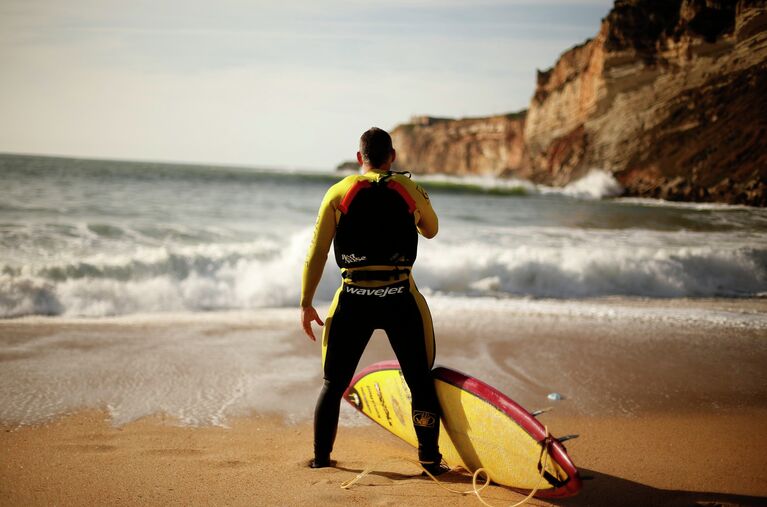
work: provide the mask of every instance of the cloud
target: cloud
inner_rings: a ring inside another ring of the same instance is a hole
[[[490,2],[477,4],[396,1],[392,3],[302,2],[203,1],[129,2],[83,0],[68,2],[7,0],[0,5],[0,63],[5,75],[0,84],[0,106],[5,120],[0,127],[0,150],[129,158],[327,167],[348,156],[346,144],[373,123],[388,129],[414,115],[477,116],[525,108],[533,90],[535,68],[549,67],[563,49],[597,32],[602,3],[589,2]],[[577,16],[562,9],[586,5]]]

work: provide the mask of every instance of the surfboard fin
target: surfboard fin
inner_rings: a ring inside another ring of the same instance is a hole
[[[571,434],[560,437],[557,438],[557,439],[560,443],[570,440],[578,438],[580,436],[577,434]]]
[[[533,416],[536,417],[544,413],[551,411],[554,407],[546,407],[541,409],[535,410],[529,413]]]

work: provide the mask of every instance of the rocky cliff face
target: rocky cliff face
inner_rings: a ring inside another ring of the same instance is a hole
[[[523,112],[486,118],[456,120],[428,117],[415,117],[407,124],[399,126],[392,131],[392,139],[398,155],[397,164],[414,172],[425,173],[444,173],[460,175],[483,173],[482,174],[502,175],[524,163],[525,154],[524,137],[525,114]]]
[[[564,53],[552,68],[538,74],[537,87],[526,115],[467,120],[425,122],[397,127],[393,132],[402,163],[415,171],[432,172],[509,174],[552,185],[563,185],[597,167],[612,172],[630,195],[687,200],[714,201],[767,205],[767,97],[767,2],[760,0],[718,1],[714,0],[619,0],[604,20],[596,37]]]

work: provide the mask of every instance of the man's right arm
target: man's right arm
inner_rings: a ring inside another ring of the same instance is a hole
[[[322,276],[327,257],[335,232],[336,221],[335,216],[335,206],[334,199],[337,193],[334,185],[326,194],[320,207],[315,225],[313,238],[309,248],[305,262],[302,279],[301,307],[304,308],[312,306],[313,297]]]
[[[315,292],[320,282],[326,261],[328,252],[335,233],[335,207],[334,198],[336,193],[334,185],[326,194],[320,207],[315,225],[314,233],[305,262],[302,279],[302,289],[300,302],[302,327],[307,335],[312,341],[316,340],[311,324],[315,322],[321,326],[324,325],[312,303]]]

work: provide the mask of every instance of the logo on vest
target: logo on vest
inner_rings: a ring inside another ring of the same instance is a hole
[[[351,263],[364,261],[367,259],[366,256],[362,256],[358,257],[353,253],[351,254],[342,254],[341,257],[344,262]]]
[[[404,292],[405,288],[404,286],[379,288],[368,288],[356,287],[347,285],[345,288],[346,292],[351,294],[369,296],[384,297],[395,294],[400,294]]]

